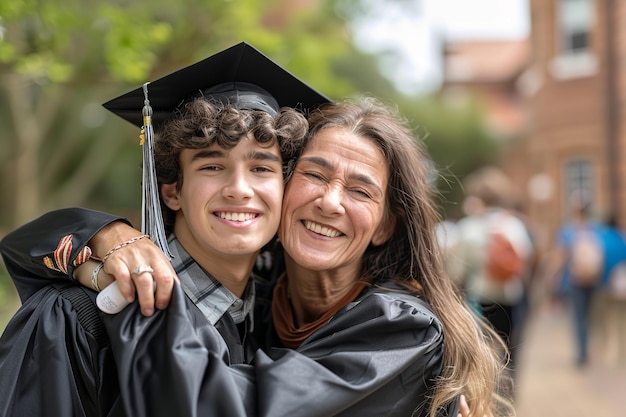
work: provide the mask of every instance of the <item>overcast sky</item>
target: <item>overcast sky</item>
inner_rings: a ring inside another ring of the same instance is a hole
[[[412,10],[393,8],[393,2],[382,2],[371,0],[370,14],[367,18],[354,24],[354,32],[359,47],[368,52],[377,52],[390,48],[402,54],[401,62],[391,61],[383,65],[384,71],[400,89],[409,92],[427,91],[437,86],[441,77],[439,52],[442,39],[489,39],[498,38],[513,39],[527,37],[529,30],[528,0],[415,0]]]

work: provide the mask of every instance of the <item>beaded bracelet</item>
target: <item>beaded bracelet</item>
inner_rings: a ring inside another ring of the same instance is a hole
[[[146,234],[141,234],[143,235],[136,236],[130,239],[119,244],[111,249],[106,253],[102,259],[103,264],[104,263],[112,253],[122,248],[139,240],[150,236]]]
[[[101,291],[98,284],[98,275],[100,271],[103,267],[104,266],[104,262],[100,262],[95,268],[92,273],[91,278],[91,285],[94,290],[98,292],[100,292]]]

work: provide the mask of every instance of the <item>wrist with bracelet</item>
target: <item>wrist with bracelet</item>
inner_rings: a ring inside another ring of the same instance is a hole
[[[109,257],[112,254],[116,251],[128,245],[138,241],[144,238],[148,237],[150,236],[146,234],[142,234],[129,239],[117,245],[111,249],[106,253],[102,259],[103,264]]]
[[[95,291],[100,292],[101,290],[98,283],[98,277],[100,272],[104,266],[104,264],[111,254],[123,248],[144,238],[148,237],[150,236],[146,234],[142,234],[129,239],[117,245],[112,248],[104,255],[102,259],[97,265],[92,272],[91,277],[91,286]],[[98,259],[94,256],[92,256],[93,261],[94,260]]]
[[[98,292],[102,291],[99,287],[98,282],[98,275],[100,271],[103,267],[104,266],[104,262],[102,261],[98,263],[98,264],[93,271],[91,277],[91,285],[94,290]]]

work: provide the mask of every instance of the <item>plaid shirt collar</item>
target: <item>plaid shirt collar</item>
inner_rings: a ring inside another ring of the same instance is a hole
[[[220,283],[217,279],[203,269],[185,250],[172,233],[168,241],[169,248],[173,256],[171,263],[180,280],[182,286],[186,294],[199,309],[211,324],[215,325],[222,317],[226,313],[230,314],[234,322],[238,324],[249,318],[249,328],[252,329],[253,321],[253,312],[255,293],[255,287],[250,279],[244,292],[243,299],[237,297]]]

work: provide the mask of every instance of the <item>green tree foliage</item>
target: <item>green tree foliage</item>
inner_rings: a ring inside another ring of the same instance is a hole
[[[469,101],[462,105],[451,105],[434,96],[424,97],[419,101],[408,104],[414,109],[406,113],[415,115],[412,119],[415,123],[416,131],[424,140],[430,155],[436,165],[437,177],[433,178],[440,195],[440,206],[444,216],[458,217],[462,215],[461,206],[464,195],[461,183],[464,177],[477,168],[486,164],[494,163],[498,156],[499,150],[499,140],[486,127],[481,109],[477,103]]]

